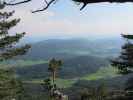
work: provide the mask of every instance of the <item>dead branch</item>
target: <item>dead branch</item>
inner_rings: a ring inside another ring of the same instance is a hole
[[[54,3],[55,0],[50,0],[52,1],[48,2],[45,0],[44,1],[46,5],[44,8],[33,11],[31,12],[34,13],[46,10],[47,9],[48,9],[51,4]]]
[[[122,3],[129,2],[133,2],[133,0],[73,0],[73,1],[81,3],[83,3],[83,6],[79,9],[81,10],[85,8],[87,4],[96,3],[106,2],[113,3],[113,2],[116,3]],[[34,13],[44,11],[49,8],[49,5],[50,7],[52,3],[53,5],[55,1],[56,3],[56,0],[52,0],[48,2],[47,0],[44,0],[44,4],[46,4],[46,6],[45,6],[41,9],[39,9],[31,12]],[[25,3],[32,1],[33,0],[23,0],[25,1],[15,2],[17,3],[8,2],[4,2],[4,5],[11,6],[20,4]],[[12,1],[14,2],[15,0]]]
[[[30,2],[32,0],[26,0],[22,1],[14,3],[9,3],[11,2],[7,3],[9,2],[4,2],[4,5],[11,6],[17,5],[20,4]]]
[[[133,0],[73,0],[73,1],[81,3],[83,3],[83,6],[79,9],[81,10],[85,8],[87,4],[96,3],[106,2],[113,3],[120,3],[133,2]]]

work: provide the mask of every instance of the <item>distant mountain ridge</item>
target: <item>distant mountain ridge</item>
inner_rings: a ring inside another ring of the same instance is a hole
[[[32,48],[30,50],[27,55],[24,56],[24,60],[25,59],[31,60],[29,59],[36,60],[42,60],[47,61],[52,58],[61,59],[64,63],[62,69],[59,73],[62,78],[72,78],[84,76],[84,75],[92,73],[96,71],[101,67],[103,67],[108,66],[109,62],[109,58],[110,59],[113,57],[118,56],[121,48],[121,46],[123,43],[123,41],[119,39],[115,38],[116,39],[100,39],[96,40],[80,39],[52,39],[46,40],[32,44]],[[25,78],[27,77],[32,78],[42,78],[48,76],[48,72],[47,70],[48,66],[45,62],[45,64],[39,64],[28,67],[21,68],[17,68],[17,71],[19,75]]]
[[[96,40],[82,39],[52,39],[46,40],[39,42],[31,44],[32,47],[31,48],[27,54],[27,55],[23,57],[26,59],[47,59],[47,60],[53,57],[59,58],[62,59],[66,59],[78,56],[87,55],[89,55],[101,57],[113,57],[118,55],[120,51],[121,46],[123,43],[123,41],[121,39],[117,38],[113,39],[100,39]]]

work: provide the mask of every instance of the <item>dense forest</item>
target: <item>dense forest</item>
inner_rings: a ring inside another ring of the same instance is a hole
[[[15,11],[8,11],[5,7],[16,6],[24,6],[33,0],[16,1],[18,0],[4,0],[0,2],[0,100],[133,100],[133,35],[131,35],[124,33],[118,38],[96,39],[97,40],[85,39],[48,39],[34,43],[28,44],[20,43],[20,41],[26,34],[25,32],[19,33],[17,32],[13,33],[9,30],[18,25],[21,20],[14,17]],[[84,3],[80,10],[82,10],[86,5],[91,3],[108,2],[116,2],[121,3],[128,2],[132,2],[132,0],[104,0],[74,0],[74,2]],[[58,1],[54,0],[48,1],[44,0],[47,6],[42,9],[36,10],[30,12],[36,14],[35,12],[46,13],[41,11],[47,10],[50,6]]]

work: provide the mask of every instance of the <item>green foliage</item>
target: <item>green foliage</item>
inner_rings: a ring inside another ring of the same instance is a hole
[[[82,90],[81,91],[80,96],[81,94],[81,100],[107,100],[105,98],[108,96],[106,86],[105,88],[104,84],[99,85],[98,87],[92,88],[88,88],[90,89],[86,88]]]
[[[28,67],[29,65],[29,67],[34,65],[43,64],[47,64],[49,62],[45,60],[19,60],[15,61],[15,62],[14,66],[17,67]]]
[[[53,58],[53,60],[52,58],[49,62],[49,66],[48,70],[52,72],[52,80],[54,85],[55,83],[54,84],[56,76],[56,71],[61,68],[59,67],[62,66],[62,61],[61,60],[57,60]]]
[[[0,61],[4,61],[8,59],[10,59],[19,55],[21,55],[25,54],[30,47],[30,45],[18,46],[17,44],[21,38],[25,35],[25,32],[21,33],[11,34],[10,35],[9,30],[17,25],[20,21],[20,19],[12,19],[11,21],[10,17],[13,15],[14,11],[10,12],[4,12],[0,11]],[[9,70],[2,68],[0,68],[0,99],[3,100],[11,100],[13,99],[18,100],[22,100],[21,97],[23,94],[23,90],[22,83],[15,78],[15,75],[14,75],[12,70],[10,68]],[[4,9],[5,5],[0,1],[0,9]]]
[[[52,58],[49,62],[49,66],[48,70],[53,71],[60,69],[60,66],[62,66],[62,61],[61,60],[57,60],[53,58],[53,60]]]
[[[132,72],[133,66],[133,46],[132,42],[128,41],[130,39],[133,37],[132,35],[123,35],[121,36],[125,38],[123,39],[127,39],[127,41],[122,47],[121,54],[117,59],[111,61],[111,65],[117,68],[118,68],[119,72],[119,73],[123,74],[127,74]]]
[[[78,83],[78,80],[81,80],[94,81],[101,79],[106,79],[115,77],[119,76],[121,76],[117,74],[118,70],[116,68],[110,66],[106,67],[102,67],[94,73],[85,75],[86,76],[80,77],[75,78],[67,79],[56,78],[55,84],[57,84],[57,87],[62,88],[69,88],[73,86],[77,81]],[[27,80],[26,78],[25,82],[27,83],[34,84],[40,84],[44,83],[44,80],[42,79],[35,79]]]
[[[48,78],[44,80],[42,86],[43,84],[44,89],[50,91],[52,88],[52,83],[50,78]]]
[[[61,89],[57,86],[57,83],[55,83],[56,73],[56,72],[62,64],[62,61],[61,60],[57,60],[53,58],[53,60],[52,58],[49,62],[49,66],[48,70],[52,73],[52,77],[51,75],[52,79],[50,78],[45,79],[43,82],[43,84],[42,84],[45,90],[45,91],[49,97],[49,99],[47,100],[51,99],[49,100],[66,100],[62,98],[66,98],[67,100],[67,96],[62,93],[63,92],[59,90]]]
[[[36,65],[43,64],[47,64],[48,62],[49,61],[41,60],[23,60],[19,59],[21,60],[11,60],[13,61],[9,60],[11,61],[6,61],[0,62],[0,68],[4,68],[3,67],[8,69],[9,68],[15,69],[18,68],[23,68],[21,69],[31,67]]]
[[[23,89],[20,82],[16,80],[12,71],[10,70],[0,69],[0,98],[3,100],[9,100],[13,98],[20,98],[22,94],[23,90]]]
[[[94,73],[87,75],[81,78],[81,79],[88,80],[96,80],[101,79],[112,78],[118,76],[117,74],[118,70],[117,69],[110,66],[106,66],[108,67],[102,67]]]
[[[121,55],[116,59],[111,61],[112,66],[117,68],[119,71],[119,73],[123,75],[128,74],[133,72],[133,44],[131,40],[133,40],[133,35],[128,35],[122,34],[122,37],[127,40],[125,44],[120,48],[122,48],[121,53]],[[133,81],[129,79],[128,80],[130,80],[130,82],[128,81],[128,83],[126,83],[126,88],[124,89],[129,90],[131,90],[133,86]],[[132,80],[132,77],[131,78]]]
[[[16,46],[16,43],[20,41],[19,40],[25,35],[24,31],[23,33],[16,33],[15,35],[9,34],[9,30],[13,27],[17,25],[19,23],[20,19],[16,19],[10,20],[8,19],[13,15],[14,11],[10,12],[0,12],[0,38],[1,36],[0,41],[0,60],[5,60],[9,59],[18,55],[22,55],[25,54],[30,47],[31,46],[27,45],[20,47]]]
[[[73,79],[86,76],[96,72],[96,71],[100,69],[99,68],[107,66],[108,68],[108,62],[105,60],[101,58],[91,57],[87,57],[89,56],[85,57],[84,56],[82,57],[74,57],[69,59],[63,60],[63,66],[59,67],[59,70],[57,70],[56,78],[58,78],[58,76],[63,79],[65,78],[66,79]],[[40,60],[22,60],[18,61],[20,60],[15,61],[16,63],[16,64],[12,66],[16,66],[17,73],[21,78],[30,79],[38,79],[36,78],[42,79],[49,76],[48,65],[48,61],[44,59]],[[8,63],[11,64],[13,63]],[[51,74],[51,71],[50,72]]]
[[[122,37],[126,39],[133,39],[133,35],[128,35],[122,34]]]

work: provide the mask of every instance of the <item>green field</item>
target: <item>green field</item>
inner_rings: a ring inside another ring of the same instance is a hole
[[[17,60],[15,66],[17,67],[21,66],[19,67],[26,67],[24,66],[28,67],[26,66],[31,66],[35,65],[48,63],[48,61],[44,60],[35,60],[37,61],[33,60]]]
[[[80,78],[70,79],[61,79],[57,78],[56,81],[57,85],[59,86],[57,87],[64,88],[69,88],[70,87],[79,80],[89,80],[87,81],[102,79],[111,78],[119,76],[117,73],[117,70],[114,68],[110,66],[108,67],[102,67],[96,72],[85,76]],[[30,83],[35,83],[39,84],[43,83],[43,79],[34,79],[30,81],[24,81]]]
[[[35,60],[37,61],[33,60],[17,60],[10,62],[11,63],[7,62],[9,63],[5,62],[0,63],[0,68],[7,68],[20,67],[26,67],[40,64],[45,64],[49,62],[45,60]]]
[[[119,71],[115,68],[110,66],[106,67],[102,67],[96,72],[89,75],[87,75],[81,78],[81,79],[86,80],[94,80],[103,79],[115,77],[120,76],[116,73]]]
[[[104,79],[109,78],[116,77],[118,76],[117,71],[119,71],[114,68],[110,66],[106,67],[102,67],[97,71],[94,73],[87,75],[84,76],[79,78],[69,79],[61,79],[57,78],[56,81],[57,85],[62,88],[66,88],[70,87],[79,80],[86,80],[90,81],[93,80]],[[36,60],[38,61],[32,60],[16,60],[15,63],[9,64],[5,64],[5,62],[0,64],[0,67],[3,68],[23,67],[29,67],[35,65],[41,64],[45,64],[49,62],[48,61],[42,60]],[[43,79],[33,79],[29,81],[25,80],[24,82],[32,83],[36,83],[38,84],[43,83]]]
[[[71,79],[58,79],[60,78],[56,79],[55,83],[56,83],[58,87],[63,88],[68,88],[72,86],[76,81],[77,80]],[[24,81],[24,83],[29,83],[42,84],[43,83],[43,79],[35,79],[28,81]]]

